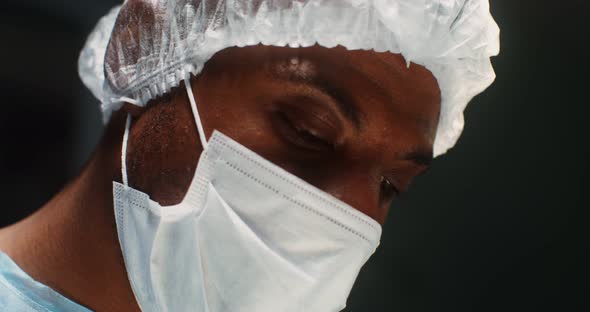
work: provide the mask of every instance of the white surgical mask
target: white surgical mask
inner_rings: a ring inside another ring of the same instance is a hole
[[[206,143],[189,82],[187,88],[204,150],[200,157],[193,179],[182,202],[172,206],[161,206],[146,194],[128,186],[124,164],[129,124],[128,118],[123,147],[123,184],[114,182],[114,205],[118,234],[131,286],[142,311],[197,312],[269,311],[318,312],[341,311],[345,306],[346,300],[360,269],[377,247],[381,233],[381,226],[369,217],[275,165],[216,130]]]

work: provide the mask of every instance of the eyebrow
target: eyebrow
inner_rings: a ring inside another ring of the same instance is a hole
[[[434,157],[433,158],[433,153],[431,149],[417,149],[415,150],[403,153],[400,155],[400,159],[407,160],[414,162],[419,165],[427,166],[431,165],[432,162]]]
[[[325,94],[335,102],[338,109],[357,129],[360,129],[363,124],[363,120],[357,106],[350,95],[347,91],[334,85],[319,74],[309,74],[302,71],[297,68],[291,68],[287,69],[281,68],[281,64],[273,64],[271,71],[272,77],[298,84],[303,84],[314,88]]]
[[[273,77],[277,79],[284,80],[298,84],[302,84],[310,86],[322,92],[330,97],[336,104],[341,113],[359,129],[363,124],[363,120],[357,106],[347,91],[335,86],[319,74],[315,73],[307,73],[303,69],[296,67],[291,67],[285,68],[283,63],[277,62],[272,64],[270,72]],[[411,161],[419,165],[426,166],[430,166],[434,158],[432,149],[428,148],[418,148],[399,154],[399,159]],[[384,92],[380,86],[376,85],[379,89],[379,91]]]

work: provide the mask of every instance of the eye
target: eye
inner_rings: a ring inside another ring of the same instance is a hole
[[[380,196],[383,202],[387,202],[391,201],[395,197],[399,196],[400,192],[398,188],[387,178],[383,176],[381,177],[380,190]]]
[[[278,129],[280,134],[292,144],[298,147],[310,150],[319,151],[334,150],[334,144],[329,140],[323,137],[318,130],[312,129],[306,126],[304,121],[299,120],[295,120],[282,112],[277,112],[278,122],[279,120]]]

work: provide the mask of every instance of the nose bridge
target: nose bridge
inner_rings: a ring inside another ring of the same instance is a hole
[[[325,169],[333,172],[324,172],[321,181],[318,186],[323,190],[328,193],[369,216],[377,220],[379,216],[379,186],[369,165],[357,164],[358,165],[344,164],[338,164]]]

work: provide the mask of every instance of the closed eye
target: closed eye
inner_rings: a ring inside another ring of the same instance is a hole
[[[393,183],[387,178],[382,176],[380,186],[382,197],[389,198],[393,199],[392,198],[400,195],[400,190],[396,187],[394,183]]]
[[[326,139],[322,138],[316,131],[307,128],[300,122],[295,121],[282,112],[276,112],[277,116],[281,124],[279,126],[279,130],[284,137],[294,145],[301,148],[314,150],[318,151],[334,149],[334,145]]]

